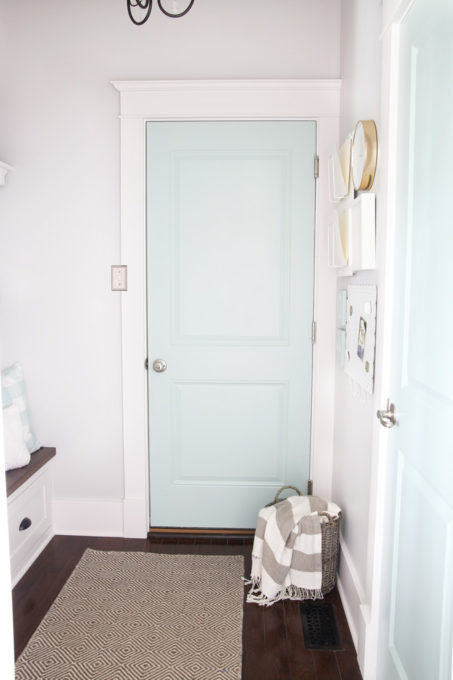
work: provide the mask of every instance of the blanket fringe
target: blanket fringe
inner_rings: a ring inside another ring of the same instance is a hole
[[[261,590],[261,578],[255,578],[245,583],[252,584],[246,599],[247,603],[255,603],[261,606],[269,606],[281,600],[309,600],[323,599],[323,594],[321,589],[312,589],[302,588],[294,585],[290,585],[277,593],[274,597],[270,598],[263,594]]]

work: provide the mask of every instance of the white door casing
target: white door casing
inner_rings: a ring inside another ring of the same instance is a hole
[[[330,209],[328,203],[327,157],[332,147],[338,143],[338,126],[340,82],[336,80],[306,80],[244,81],[116,81],[112,84],[120,93],[121,143],[121,263],[128,265],[128,291],[122,294],[122,365],[123,387],[124,489],[123,513],[124,537],[145,537],[148,529],[148,496],[147,379],[144,363],[146,355],[146,282],[145,238],[146,228],[145,199],[145,129],[147,120],[313,120],[317,122],[317,147],[320,163],[316,209],[314,315],[317,325],[317,342],[314,348],[313,363],[312,455],[311,467],[315,493],[330,499],[332,466],[335,338],[335,276],[327,267],[327,223]]]

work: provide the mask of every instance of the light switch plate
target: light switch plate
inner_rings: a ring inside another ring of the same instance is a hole
[[[111,265],[111,287],[112,291],[127,291],[127,265]]]

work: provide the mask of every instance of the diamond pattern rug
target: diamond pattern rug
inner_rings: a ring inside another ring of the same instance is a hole
[[[241,680],[243,587],[243,556],[178,555],[128,552],[105,552],[88,549],[84,555],[16,663],[16,680]]]

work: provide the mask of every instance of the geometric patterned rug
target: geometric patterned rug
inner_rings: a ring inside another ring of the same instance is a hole
[[[130,552],[107,552],[88,549],[78,564],[16,663],[16,680],[241,680],[243,592],[243,556],[178,555]]]

